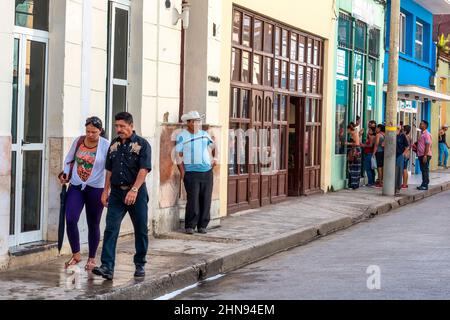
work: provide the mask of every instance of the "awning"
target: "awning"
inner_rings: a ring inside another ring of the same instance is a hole
[[[449,14],[450,12],[450,1],[446,0],[415,0],[415,3],[416,2],[424,8],[434,14]]]
[[[401,86],[398,86],[398,100],[406,100],[428,102],[426,101],[438,102],[436,101],[450,102],[450,95],[445,94],[434,91],[430,89],[424,88],[419,86],[409,85],[405,85]],[[384,85],[384,91],[387,91],[387,85]]]

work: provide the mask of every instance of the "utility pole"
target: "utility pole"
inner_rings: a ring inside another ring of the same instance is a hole
[[[384,182],[383,187],[383,195],[388,196],[395,196],[395,176],[396,154],[396,141],[397,119],[398,91],[398,70],[399,48],[399,31],[400,9],[400,0],[391,0],[390,29],[389,62],[389,77],[387,93],[386,116],[386,129],[385,146],[384,163],[383,178]]]

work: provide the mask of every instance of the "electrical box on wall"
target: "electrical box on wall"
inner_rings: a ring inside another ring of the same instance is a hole
[[[429,84],[432,89],[436,89],[437,83],[437,78],[435,76],[431,76],[429,80]]]

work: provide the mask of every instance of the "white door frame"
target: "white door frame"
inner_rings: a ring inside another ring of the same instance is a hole
[[[42,31],[29,29],[20,27],[15,27],[14,40],[19,40],[18,71],[19,71],[18,80],[17,113],[17,140],[15,144],[12,144],[12,151],[16,152],[15,207],[14,235],[9,235],[9,247],[32,242],[43,240],[43,233],[44,219],[43,215],[44,209],[44,188],[43,183],[45,174],[46,130],[47,108],[48,67],[48,33]],[[24,140],[25,85],[26,60],[27,54],[27,41],[41,42],[45,44],[44,93],[43,136],[42,143],[23,144]],[[40,220],[39,230],[25,233],[21,231],[22,195],[23,163],[23,151],[42,151],[41,170]]]
[[[112,139],[113,127],[114,123],[113,116],[113,91],[114,85],[118,85],[126,87],[126,110],[128,110],[128,98],[129,74],[131,30],[131,4],[129,0],[110,0],[109,33],[109,38],[108,81],[108,93],[106,117],[105,121],[108,129],[107,133],[109,138]],[[115,45],[115,24],[116,20],[115,9],[120,9],[128,12],[128,33],[127,56],[127,79],[118,79],[114,78],[114,63],[115,53],[114,49]]]

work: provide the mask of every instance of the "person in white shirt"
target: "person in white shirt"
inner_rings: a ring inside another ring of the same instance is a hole
[[[95,258],[100,239],[100,223],[101,217],[104,207],[101,201],[105,180],[105,164],[109,146],[109,141],[101,136],[104,134],[102,122],[98,117],[91,117],[86,120],[85,126],[86,128],[86,135],[75,139],[65,159],[63,172],[59,175],[59,179],[62,184],[70,183],[66,199],[66,213],[67,233],[72,252],[72,258],[64,264],[67,267],[78,264],[81,260],[78,222],[82,211],[85,206],[86,209],[86,215],[88,226],[89,258],[85,267],[86,270],[92,270],[95,266]]]

